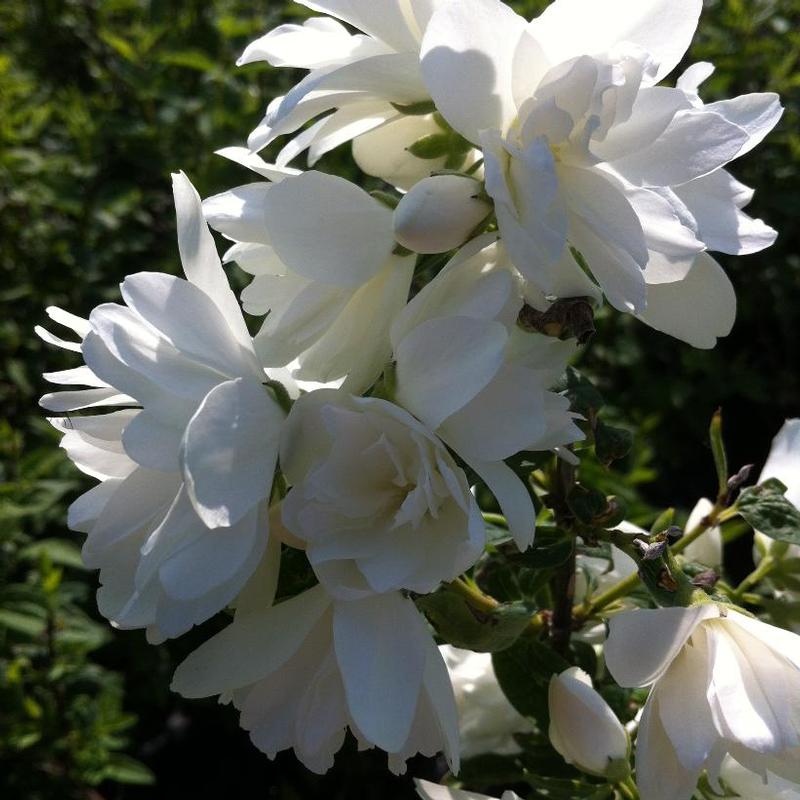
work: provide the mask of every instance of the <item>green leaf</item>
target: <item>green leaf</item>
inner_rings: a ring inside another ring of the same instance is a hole
[[[584,524],[589,525],[606,512],[608,503],[604,494],[595,489],[578,484],[572,488],[567,497],[567,504],[577,520]]]
[[[479,652],[496,652],[510,647],[521,635],[529,623],[532,611],[526,604],[520,602],[500,604],[491,613],[476,609],[459,593],[445,586],[435,593],[417,598],[417,605],[426,615],[442,638],[455,646]]]
[[[155,781],[155,776],[149,768],[140,762],[123,754],[115,753],[110,755],[109,761],[104,770],[105,779],[131,785],[153,785]]]
[[[513,706],[524,716],[532,717],[536,720],[540,730],[546,730],[549,723],[549,714],[547,704],[547,690],[551,677],[562,672],[570,666],[568,662],[545,644],[532,638],[519,639],[512,647],[493,654],[492,659],[495,673],[502,690]]]
[[[626,457],[630,452],[633,446],[633,436],[630,431],[612,426],[598,419],[595,429],[595,452],[598,459],[603,465],[609,465],[613,462]]]
[[[419,139],[407,148],[409,153],[417,158],[429,160],[442,158],[448,155],[450,151],[451,141],[451,137],[447,134],[441,133],[427,135]]]
[[[391,103],[392,106],[402,114],[412,116],[423,116],[433,113],[436,109],[435,104],[429,100],[411,104],[405,105],[395,103]]]
[[[37,637],[43,633],[46,627],[46,621],[39,617],[5,608],[0,608],[0,629],[5,628],[11,631],[33,638]]]
[[[604,406],[603,397],[594,386],[589,379],[572,367],[568,367],[566,373],[566,394],[571,402],[571,410],[589,418]]]
[[[737,510],[750,526],[767,536],[774,539],[800,545],[800,511],[785,496],[786,487],[774,477],[757,486],[746,489],[741,493],[737,503]]]
[[[38,541],[23,549],[20,553],[20,558],[29,561],[38,561],[44,556],[49,559],[52,563],[80,569],[85,569],[81,556],[80,548],[72,542],[62,539],[53,538]]]

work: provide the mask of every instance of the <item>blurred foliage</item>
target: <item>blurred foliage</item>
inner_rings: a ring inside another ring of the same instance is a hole
[[[96,576],[81,570],[75,537],[65,530],[66,506],[88,483],[69,466],[35,401],[45,391],[40,373],[73,365],[71,358],[46,349],[31,332],[51,304],[85,315],[96,303],[117,298],[116,284],[131,271],[178,269],[169,173],[184,168],[204,196],[248,179],[240,169],[213,155],[218,147],[241,143],[262,115],[268,100],[291,85],[298,74],[257,64],[236,70],[234,62],[246,43],[279,22],[310,13],[291,2],[232,0],[31,0],[0,4],[0,360],[0,454],[0,796],[27,800],[72,798],[253,797],[251,786],[262,786],[265,798],[411,797],[409,781],[386,776],[382,757],[346,752],[326,778],[308,775],[287,756],[272,764],[252,748],[232,715],[211,702],[185,704],[166,689],[175,663],[204,635],[203,629],[163,648],[148,648],[140,632],[117,634],[97,618],[93,598]],[[750,211],[782,232],[777,244],[763,255],[722,259],[741,298],[736,330],[712,352],[694,351],[620,314],[603,313],[582,365],[605,395],[604,422],[635,430],[633,450],[610,471],[592,456],[581,473],[604,493],[622,498],[636,521],[652,520],[653,508],[669,504],[691,506],[699,495],[714,492],[713,466],[704,435],[712,409],[724,405],[732,467],[762,460],[784,417],[800,413],[798,310],[800,306],[800,191],[800,0],[710,0],[688,61],[711,60],[718,68],[702,92],[708,101],[754,90],[780,92],[787,109],[779,128],[733,172],[758,191]],[[323,160],[322,168],[355,176],[345,147]],[[546,5],[541,0],[511,3],[529,17]],[[559,558],[558,543],[541,539],[539,556]],[[409,768],[415,775],[436,775],[436,766],[420,761]],[[553,784],[539,789],[557,792],[562,775],[543,772]],[[517,589],[505,593],[509,602],[536,592]]]

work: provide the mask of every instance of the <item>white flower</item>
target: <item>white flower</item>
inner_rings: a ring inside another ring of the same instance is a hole
[[[607,703],[593,687],[590,676],[578,667],[573,667],[551,678],[548,695],[550,720],[549,737],[553,746],[569,764],[573,764],[584,772],[612,780],[626,773],[629,753],[629,740],[624,728]]]
[[[66,346],[82,352],[87,366],[45,376],[56,383],[94,387],[46,395],[41,402],[44,407],[60,413],[85,408],[124,407],[108,414],[54,419],[53,424],[65,433],[63,445],[79,467],[103,481],[70,506],[70,527],[89,533],[82,553],[88,566],[100,569],[99,608],[120,628],[146,627],[151,640],[178,635],[231,603],[259,563],[268,541],[267,509],[284,413],[263,384],[268,378],[257,359],[236,299],[229,287],[201,211],[199,196],[183,174],[173,176],[180,252],[188,281],[164,274],[140,273],[124,280],[121,291],[127,305],[105,304],[93,310],[88,323],[61,312],[50,315],[72,328],[83,340]]]
[[[388,0],[379,3],[374,0],[326,0],[322,3],[303,0],[303,4],[333,17],[312,18],[301,25],[281,25],[249,45],[237,63],[243,64],[264,60],[275,66],[308,69],[310,73],[285,96],[276,98],[270,105],[263,121],[250,135],[248,145],[251,151],[259,151],[280,136],[296,132],[320,115],[333,111],[299,134],[284,150],[278,163],[285,163],[308,147],[310,165],[332,148],[378,127],[402,119],[402,113],[396,106],[408,106],[430,99],[420,75],[419,52],[421,36],[433,6],[432,0]],[[350,34],[342,21],[365,33]],[[428,132],[436,132],[435,124],[428,119]]]
[[[746,768],[764,775],[768,771],[789,780],[800,782],[800,760],[796,759],[800,741],[800,637],[727,608],[709,604],[686,608],[627,611],[611,618],[605,653],[608,669],[619,684],[626,687],[652,686],[639,727],[636,759],[637,781],[643,800],[689,800],[697,781],[704,768],[715,783],[724,756],[729,753]]]
[[[495,800],[495,799],[483,794],[456,789],[422,780],[415,780],[417,791],[420,797],[424,800]],[[515,792],[508,790],[503,793],[500,800],[522,800]]]
[[[464,474],[440,441],[406,411],[382,399],[352,397],[343,391],[322,390],[303,396],[294,404],[282,438],[281,465],[292,488],[283,504],[283,524],[306,549],[309,560],[330,593],[346,599],[401,589],[422,593],[434,591],[441,581],[452,580],[471,566],[483,552],[486,534],[482,517]]]
[[[535,513],[527,488],[503,460],[522,450],[546,450],[583,438],[573,419],[567,399],[548,390],[562,374],[575,344],[524,332],[515,323],[523,303],[521,282],[515,269],[509,265],[503,251],[490,235],[479,238],[461,251],[405,308],[392,327],[391,335],[397,367],[397,401],[431,429],[478,473],[498,499],[519,548],[528,548],[533,538]]]
[[[529,24],[499,0],[465,0],[440,6],[428,22],[421,50],[423,77],[441,115],[463,136],[484,149],[487,191],[494,199],[500,233],[516,266],[549,296],[593,295],[598,290],[572,255],[571,247],[580,252],[609,302],[620,310],[636,313],[652,326],[705,348],[731,328],[736,302],[725,275],[703,250],[710,248],[736,253],[769,245],[766,227],[758,223],[759,235],[743,241],[751,229],[740,230],[739,222],[714,222],[720,218],[736,221],[746,198],[720,168],[758,143],[778,121],[782,110],[775,94],[755,94],[704,106],[686,78],[687,89],[654,86],[678,63],[691,40],[702,5],[701,0],[611,0],[602,4],[579,0],[557,0]]]
[[[404,772],[406,759],[418,752],[430,756],[443,749],[454,772],[458,769],[457,711],[445,666],[423,619],[412,603],[397,592],[349,602],[334,602],[321,585],[276,605],[236,613],[233,623],[194,652],[177,669],[171,688],[189,698],[223,694],[241,711],[240,725],[248,731],[254,744],[271,757],[289,747],[310,770],[321,773],[329,769],[349,727],[362,746],[376,746],[388,752],[391,771]]]
[[[441,175],[426,178],[417,183],[401,200],[394,212],[394,232],[396,240],[405,247],[417,253],[441,253],[460,247],[490,211],[490,206],[478,196],[481,190],[480,183],[473,178],[457,175]]]
[[[721,766],[720,775],[726,785],[733,789],[739,796],[748,800],[800,800],[800,787],[796,783],[785,780],[770,774],[764,776],[748,770],[728,755]]]
[[[787,488],[785,496],[793,505],[800,509],[800,419],[788,419],[773,440],[769,455],[758,480],[759,484],[771,478],[775,478],[782,482]],[[768,551],[774,543],[772,539],[756,531],[756,542],[760,550]],[[790,557],[800,557],[800,545],[789,545],[787,553]],[[756,556],[760,556],[757,549]]]
[[[454,691],[459,714],[459,733],[462,759],[486,753],[505,755],[518,753],[520,749],[514,738],[514,733],[524,733],[532,730],[532,723],[523,717],[509,702],[499,685],[493,668],[491,654],[460,649],[449,645],[441,645],[439,649],[445,659]]]
[[[328,383],[345,378],[345,388],[359,394],[376,380],[390,356],[389,327],[406,302],[414,266],[414,258],[393,256],[392,212],[357,186],[341,178],[313,171],[298,175],[282,175],[253,155],[244,158],[237,149],[221,152],[278,181],[251,183],[204,200],[204,211],[211,226],[237,243],[226,253],[225,261],[235,261],[255,278],[242,294],[244,309],[251,314],[268,315],[254,341],[262,363],[269,367],[283,367],[298,361],[292,373],[299,380]]]

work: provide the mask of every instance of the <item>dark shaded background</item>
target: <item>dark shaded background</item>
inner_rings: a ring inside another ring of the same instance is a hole
[[[99,302],[118,299],[117,284],[126,274],[140,270],[179,271],[169,173],[184,168],[203,196],[252,179],[213,153],[218,147],[242,143],[272,97],[284,91],[298,75],[257,64],[238,70],[232,64],[246,43],[279,22],[309,14],[303,7],[273,0],[31,0],[0,3],[0,346],[3,370],[0,394],[0,796],[11,799],[92,798],[159,800],[163,798],[411,798],[409,781],[388,776],[381,755],[344,753],[326,778],[312,777],[286,755],[271,764],[250,745],[233,712],[211,702],[187,704],[166,689],[175,663],[220,623],[215,621],[165,647],[149,648],[140,632],[111,633],[93,611],[94,574],[81,571],[66,523],[66,505],[88,484],[68,464],[35,401],[46,390],[39,373],[75,365],[31,335],[51,303],[84,315]],[[688,61],[712,60],[718,69],[702,92],[708,101],[761,89],[780,92],[788,109],[776,132],[732,171],[758,192],[749,212],[765,219],[782,233],[775,247],[746,258],[720,258],[736,286],[740,307],[736,330],[712,352],[694,350],[621,315],[605,314],[581,364],[596,379],[617,418],[638,432],[636,456],[628,466],[645,505],[690,507],[716,485],[705,433],[713,409],[723,406],[731,464],[760,463],[784,418],[800,414],[798,311],[800,307],[800,244],[798,240],[800,148],[800,0],[711,0]],[[326,157],[319,168],[358,178],[345,147]],[[749,544],[743,541],[732,554],[732,570],[746,569]],[[436,776],[438,764],[419,760],[409,772]],[[516,1],[513,6],[529,17],[545,3]]]

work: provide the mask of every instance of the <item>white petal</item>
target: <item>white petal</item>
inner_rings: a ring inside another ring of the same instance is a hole
[[[571,219],[570,242],[584,256],[591,271],[609,302],[618,310],[628,313],[641,310],[645,307],[647,289],[642,268],[627,252],[618,246],[602,238],[579,217],[575,216]]]
[[[309,166],[313,166],[321,157],[338,146],[368,132],[398,116],[395,108],[382,101],[366,102],[350,105],[336,111],[325,119],[310,144],[308,158]]]
[[[356,287],[372,277],[382,268],[393,246],[391,212],[354,184],[341,178],[312,171],[273,186],[266,199],[266,211],[273,247],[283,262],[299,275],[333,285]]]
[[[461,0],[444,6],[433,14],[424,35],[421,52],[423,77],[438,109],[452,127],[472,142],[479,143],[479,133],[485,129],[505,130],[514,119],[517,111],[512,91],[512,71],[516,46],[525,28],[525,20],[499,0]]]
[[[329,383],[346,376],[343,389],[355,394],[361,394],[376,380],[391,357],[390,326],[405,305],[411,283],[415,261],[412,257],[391,256],[378,274],[355,292],[326,333],[299,358],[299,367],[294,373],[299,380]]]
[[[691,269],[682,281],[647,286],[647,308],[637,316],[648,325],[701,349],[714,348],[717,338],[729,335],[734,323],[736,314],[736,298],[734,290],[727,276],[717,262],[706,253],[702,253],[696,259]]]
[[[633,183],[648,186],[668,186],[681,184],[707,174],[735,159],[748,139],[746,131],[718,114],[703,109],[679,110],[662,134],[650,145],[638,151],[615,160],[612,164],[613,168]]]
[[[504,462],[474,461],[470,465],[478,474],[495,497],[508,523],[509,530],[519,550],[524,551],[532,544],[535,532],[536,513],[529,493],[522,481]]]
[[[427,696],[433,708],[444,745],[445,756],[452,773],[458,774],[460,765],[459,748],[459,716],[453,687],[447,667],[440,651],[430,637],[428,643],[428,654],[423,679],[423,691]]]
[[[551,63],[555,64],[583,54],[596,55],[604,54],[623,43],[631,43],[639,46],[649,53],[660,66],[652,82],[657,83],[679,63],[692,40],[702,8],[702,0],[605,0],[602,4],[589,0],[556,0],[530,26],[530,31],[544,49]]]
[[[636,780],[641,796],[647,800],[683,800],[691,797],[695,789],[701,771],[688,769],[681,764],[677,757],[661,722],[657,693],[653,692],[648,700],[640,721],[636,752]]]
[[[784,112],[778,95],[774,93],[753,93],[705,105],[706,111],[712,111],[719,114],[727,120],[739,126],[747,132],[749,139],[739,152],[737,157],[741,157],[756,147],[777,124]]]
[[[721,169],[675,188],[675,192],[686,205],[696,221],[699,231],[699,236],[711,250],[736,255],[742,255],[758,252],[772,245],[777,237],[777,232],[760,220],[751,218],[740,210],[751,198],[752,192],[736,180],[725,169]]]
[[[139,273],[126,277],[121,286],[121,292],[128,306],[170,342],[185,357],[227,376],[258,374],[259,368],[254,356],[252,342],[245,326],[245,335],[237,336],[237,329],[244,324],[241,312],[229,288],[225,285],[233,301],[238,321],[234,329],[230,327],[230,319],[213,299],[194,284],[164,273]]]
[[[545,432],[546,424],[543,405],[544,388],[539,373],[521,366],[504,364],[493,378],[476,396],[444,422],[441,429],[441,435],[460,456],[470,462],[475,460],[498,461],[509,457],[540,439]]]
[[[166,423],[150,409],[144,409],[127,425],[122,435],[122,441],[129,456],[140,465],[149,469],[160,470],[166,472],[177,471],[181,468],[179,459],[183,428],[177,425]]]
[[[284,414],[265,388],[253,379],[235,379],[218,385],[206,396],[187,427],[183,445],[183,459],[184,473],[190,495],[198,514],[209,527],[227,527],[234,524],[256,504],[270,494],[277,455],[279,436]]]
[[[173,189],[177,219],[178,244],[184,271],[189,281],[204,291],[218,307],[235,337],[243,347],[251,347],[251,340],[236,299],[230,287],[217,252],[213,238],[204,219],[200,197],[184,173],[175,173],[173,177]]]
[[[709,678],[709,666],[704,644],[683,648],[664,675],[660,679],[656,690],[661,701],[658,706],[661,722],[679,761],[689,771],[701,770],[721,735],[714,726],[711,710],[706,696]]]
[[[420,693],[427,656],[427,646],[430,635],[421,616],[411,601],[396,592],[356,601],[335,603],[333,628],[335,650],[345,687],[348,703],[354,722],[362,734],[375,745],[390,752],[399,751],[407,739],[414,717]]]
[[[679,77],[676,82],[676,88],[687,93],[696,95],[700,85],[706,81],[715,71],[714,65],[708,62],[698,62],[689,66]]]
[[[689,212],[675,195],[667,190],[662,193],[642,188],[629,187],[625,189],[625,195],[635,212],[641,225],[647,247],[651,250],[675,259],[693,260],[694,256],[706,249],[704,242],[700,240],[691,226],[694,222]]]
[[[211,227],[235,241],[271,245],[267,222],[266,197],[275,184],[263,182],[256,182],[228,190],[205,199],[202,206],[205,217]]]
[[[297,0],[309,8],[334,16],[379,39],[399,51],[417,49],[417,39],[404,4],[395,0],[378,4],[371,0]]]
[[[472,399],[492,378],[500,368],[507,339],[507,329],[499,323],[466,317],[448,317],[428,320],[417,327],[396,346],[395,355],[397,361],[398,401],[432,429],[436,429],[445,419]]]
[[[710,604],[688,608],[638,609],[621,613],[609,619],[609,634],[606,644],[606,661],[609,671],[621,687],[641,687],[650,685],[660,677],[684,645],[694,630],[703,620],[718,617],[719,612],[716,606]]]
[[[43,373],[43,378],[49,382],[62,385],[83,386],[98,388],[109,388],[106,383],[102,381],[86,366],[83,366],[75,368],[56,372]]]
[[[330,600],[322,587],[318,586],[262,612],[242,616],[195,651],[178,666],[170,688],[186,697],[205,697],[252,684],[268,676],[286,663],[298,649],[329,606]]]
[[[242,165],[273,182],[278,182],[288,177],[302,174],[301,170],[267,163],[248,147],[231,146],[215,151],[215,154]]]
[[[314,69],[330,66],[362,56],[380,52],[380,46],[361,35],[351,35],[345,27],[334,20],[325,18],[311,18],[301,25],[291,24],[281,25],[249,44],[235,64],[239,66],[259,61],[266,61],[276,67],[292,67],[306,69]]]
[[[46,308],[47,315],[55,322],[63,326],[68,328],[82,338],[86,336],[90,329],[90,325],[88,320],[77,316],[58,307],[52,306]]]
[[[82,390],[57,392],[48,394],[41,397],[39,401],[40,406],[51,412],[60,413],[94,407],[136,405],[136,401],[130,397],[120,393],[115,388],[94,388]]]
[[[640,219],[621,187],[616,185],[597,170],[562,167],[559,171],[559,177],[563,183],[565,199],[572,214],[579,216],[582,222],[604,241],[621,249],[639,266],[644,267],[649,259]],[[591,262],[591,250],[583,254]]]
[[[719,527],[715,526],[704,533],[701,537],[690,544],[683,552],[685,558],[713,567],[721,567],[723,562],[723,548],[722,535]],[[708,498],[701,498],[697,503],[687,519],[685,530],[690,531],[704,519],[714,507]]]
[[[268,110],[267,125],[287,134],[289,123],[296,131],[299,118],[289,122],[304,101],[314,102],[323,93],[348,93],[351,101],[379,99],[401,105],[408,105],[427,100],[427,91],[421,77],[417,53],[390,53],[372,56],[329,70],[316,70],[291,89],[288,94]],[[340,104],[332,96],[312,116]],[[306,110],[304,114],[306,120],[311,118]],[[253,146],[252,135],[248,145]],[[274,138],[274,130],[268,138]]]

